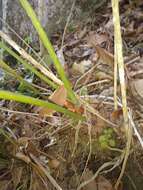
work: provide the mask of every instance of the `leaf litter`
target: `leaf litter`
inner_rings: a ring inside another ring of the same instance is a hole
[[[53,188],[66,190],[71,189],[76,189],[84,182],[91,179],[98,170],[103,165],[111,161],[115,162],[114,166],[109,166],[98,173],[97,177],[81,189],[113,190],[116,181],[120,172],[120,152],[125,146],[125,132],[123,128],[123,118],[122,107],[120,99],[121,94],[119,84],[117,89],[118,97],[118,109],[114,111],[113,90],[114,59],[113,50],[113,25],[111,13],[111,4],[105,5],[103,14],[99,13],[93,14],[91,20],[89,17],[88,24],[71,33],[67,33],[65,37],[65,46],[63,47],[62,56],[59,51],[59,56],[61,56],[68,76],[73,86],[76,90],[77,96],[81,98],[80,105],[74,105],[68,98],[68,93],[62,84],[51,96],[47,99],[76,113],[84,114],[87,120],[90,118],[90,126],[86,121],[81,123],[79,127],[77,122],[65,117],[53,110],[42,108],[38,109],[32,106],[22,106],[18,103],[1,102],[2,106],[6,108],[5,112],[2,108],[0,121],[2,130],[8,135],[4,137],[1,131],[1,144],[5,143],[4,148],[0,146],[0,182],[1,189],[13,189],[19,188],[22,184],[27,189],[39,190],[44,188],[49,189]],[[121,13],[121,22],[123,38],[123,46],[125,58],[125,65],[127,89],[127,98],[129,107],[140,135],[143,136],[142,123],[142,101],[143,97],[142,92],[142,41],[143,37],[142,22],[142,2],[138,1],[129,3],[124,0],[120,1]],[[138,167],[132,169],[126,170],[119,189],[140,189],[143,180],[141,172]],[[130,153],[130,159],[132,163],[136,163],[142,169],[143,156],[139,142],[134,134],[132,150]],[[116,146],[108,147],[110,138],[115,142]],[[141,182],[137,182],[131,173],[136,173]],[[4,161],[5,158],[10,159],[7,166]],[[107,145],[107,147],[102,149],[101,144]],[[60,35],[59,39],[56,43],[60,46]],[[107,131],[110,129],[114,131],[111,134]],[[6,173],[11,173],[8,179]],[[15,143],[12,145],[8,138]],[[83,101],[87,102],[87,106],[84,105]],[[80,177],[85,169],[83,177]],[[104,142],[100,142],[101,137]],[[136,156],[136,161],[132,158]],[[89,135],[89,127],[91,128]]]

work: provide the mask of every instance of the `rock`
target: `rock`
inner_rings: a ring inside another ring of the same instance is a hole
[[[50,37],[53,32],[55,32],[59,31],[59,30],[63,29],[66,23],[68,15],[70,14],[70,10],[72,6],[73,0],[28,0],[34,9],[42,24],[42,25]],[[37,43],[39,47],[38,37],[36,32],[33,26],[32,25],[30,20],[23,9],[19,1],[17,0],[0,0],[0,13],[4,21],[19,35],[24,39],[28,37],[30,37],[33,46],[37,45]],[[76,5],[74,9],[74,13],[75,17],[77,17],[81,14],[82,4],[86,4],[84,3],[89,1],[87,0],[81,1],[77,1]],[[92,1],[95,3],[92,4],[96,7],[97,3],[101,2],[101,1],[105,2],[107,0],[95,0],[90,0],[90,4],[91,6]],[[13,32],[10,32],[11,37],[18,42],[19,42],[19,40]],[[2,28],[7,29],[4,24]]]
[[[49,35],[49,36],[54,32],[59,30],[63,27],[66,22],[73,0],[66,0],[68,1],[62,0],[29,0],[30,5],[31,4],[40,20],[44,28]],[[30,20],[23,9],[19,1],[15,0],[0,0],[0,1],[4,2],[2,7],[0,7],[3,11],[3,18],[9,25],[12,29],[24,39],[28,37],[30,37],[32,41],[35,45],[38,41],[38,37],[36,32],[33,26],[32,25]],[[16,35],[11,32],[10,33],[10,34],[14,40],[18,40],[17,39]],[[0,11],[1,15],[2,11]]]

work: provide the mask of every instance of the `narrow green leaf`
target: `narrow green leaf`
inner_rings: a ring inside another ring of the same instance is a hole
[[[65,108],[53,103],[39,99],[17,93],[10,92],[8,91],[0,90],[0,99],[13,100],[19,102],[28,104],[42,107],[48,108],[56,111],[59,112],[63,113],[75,119],[81,120],[85,119],[82,116],[76,113],[70,111],[66,109]]]
[[[17,79],[30,89],[36,93],[38,93],[40,92],[36,89],[29,83],[22,78],[17,72],[7,65],[4,61],[0,59],[0,67],[11,75],[15,78]]]
[[[48,51],[51,58],[56,68],[58,73],[62,80],[65,86],[65,87],[68,91],[68,93],[71,99],[75,104],[77,101],[76,97],[73,91],[70,83],[67,78],[65,74],[65,72],[57,56],[51,43],[46,34],[46,33],[42,27],[42,26],[37,18],[37,17],[32,7],[28,1],[26,0],[20,0],[20,2],[22,6],[25,10],[27,14],[31,20],[33,25],[38,33],[41,40],[43,44]]]
[[[55,89],[56,87],[57,89],[57,85],[55,84],[45,76],[38,71],[31,65],[29,64],[23,59],[12,50],[4,44],[5,43],[0,42],[0,48],[3,48],[5,50],[11,55],[16,58],[19,62],[23,64],[25,68],[29,70],[39,77],[39,78],[48,84]]]
[[[39,91],[28,82],[23,79],[17,72],[7,65],[4,61],[0,60],[0,68],[1,68],[10,75],[18,80],[22,83],[23,83],[24,86],[27,87],[34,92],[34,93],[39,94]]]

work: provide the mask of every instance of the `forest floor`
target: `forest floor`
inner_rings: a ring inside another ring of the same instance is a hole
[[[82,110],[82,107],[78,108],[75,107],[69,108],[76,112],[84,113],[86,117],[86,122],[76,122],[58,113],[54,113],[52,116],[46,117],[42,111],[39,116],[36,107],[4,100],[0,101],[0,122],[2,127],[6,133],[1,132],[0,137],[0,190],[40,190],[47,189],[52,190],[56,189],[67,190],[113,190],[122,168],[121,160],[121,156],[126,144],[125,130],[123,124],[123,119],[120,88],[119,81],[117,90],[118,98],[118,109],[114,111],[114,58],[113,54],[114,50],[114,28],[112,18],[112,6],[109,4],[94,13],[90,13],[84,22],[69,26],[65,35],[61,53],[60,49],[62,37],[61,33],[52,36],[52,41],[75,92],[81,97],[84,102],[88,102],[90,114],[88,110]],[[121,1],[120,6],[120,13],[124,60],[127,91],[127,99],[128,105],[131,115],[131,120],[133,129],[132,146],[124,175],[119,185],[118,190],[143,190],[143,141],[138,137],[143,137],[143,32],[143,3],[138,2],[137,4]],[[19,87],[18,83],[8,76],[2,79],[2,75],[0,86],[13,91]],[[22,68],[15,66],[14,60],[7,55],[5,59],[19,72],[23,72]],[[27,73],[27,80],[35,80],[33,74]],[[37,80],[37,85],[46,89],[46,85]],[[48,89],[46,95],[51,93],[51,89]],[[52,64],[50,68],[54,71]],[[16,140],[18,145],[14,144]]]

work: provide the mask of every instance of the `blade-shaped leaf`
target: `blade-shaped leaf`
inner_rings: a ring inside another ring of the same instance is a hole
[[[55,88],[58,86],[55,84],[45,76],[35,69],[34,66],[33,66],[29,64],[23,59],[12,50],[5,45],[4,43],[0,42],[0,48],[3,48],[5,50],[11,55],[16,58],[19,62],[23,64],[25,68],[29,70],[39,77],[39,78],[51,86],[51,87]]]
[[[66,109],[65,108],[53,103],[46,101],[36,98],[35,98],[28,96],[23,95],[18,93],[9,92],[9,91],[0,90],[0,99],[13,100],[19,102],[28,104],[42,107],[42,106],[65,114],[71,117],[77,119],[82,120],[85,118],[80,115],[76,113],[74,113]]]
[[[9,74],[20,81],[21,82],[30,89],[34,91],[36,93],[38,93],[38,90],[34,88],[31,84],[26,81],[14,70],[3,61],[0,59],[0,68],[1,68],[7,72],[9,73],[7,74]]]
[[[20,2],[22,6],[31,20],[33,25],[38,33],[41,40],[43,44],[48,51],[51,58],[56,68],[58,73],[62,80],[65,86],[68,91],[68,93],[73,102],[75,102],[77,101],[73,91],[72,90],[71,85],[67,78],[65,74],[65,72],[55,52],[53,47],[46,34],[46,33],[42,27],[42,26],[37,18],[37,17],[32,7],[28,1],[26,0],[20,0]]]

